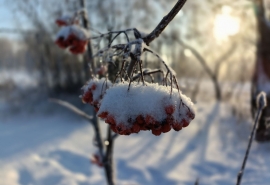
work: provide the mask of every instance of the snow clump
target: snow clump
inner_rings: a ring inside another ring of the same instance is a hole
[[[149,84],[143,85],[143,83],[136,83],[130,84],[130,87],[128,91],[129,83],[125,82],[121,83],[115,84],[106,91],[102,100],[101,100],[98,116],[104,119],[106,123],[108,123],[113,131],[121,135],[128,135],[132,133],[137,133],[143,130],[152,130],[153,135],[159,135],[168,132],[173,128],[176,132],[180,130],[184,127],[188,126],[191,120],[193,120],[195,116],[193,104],[189,98],[182,94],[177,89],[173,88],[171,93],[171,87],[157,84]]]

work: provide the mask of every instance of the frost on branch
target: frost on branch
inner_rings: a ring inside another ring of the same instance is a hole
[[[170,88],[162,85],[145,83],[147,84],[140,83],[132,83],[128,91],[129,83],[125,82],[123,83],[119,83],[107,90],[101,102],[100,108],[98,112],[98,116],[104,119],[106,123],[108,123],[113,131],[121,135],[128,135],[132,133],[137,133],[143,130],[152,130],[153,135],[159,135],[163,133],[169,132],[172,128],[177,131],[181,130],[184,127],[188,126],[191,120],[195,118],[193,104],[190,99],[178,92],[178,90],[173,88],[172,93]]]
[[[77,25],[70,25],[66,26],[63,26],[57,34],[55,43],[61,48],[66,49],[64,48],[69,48],[70,52],[71,52],[74,54],[79,54],[85,52],[87,43],[88,43],[89,32],[83,28]]]
[[[112,86],[112,83],[104,78],[100,79],[94,78],[90,80],[82,87],[83,92],[82,99],[82,101],[85,103],[89,103],[89,104],[94,106],[97,112],[100,106],[100,102],[107,89]]]

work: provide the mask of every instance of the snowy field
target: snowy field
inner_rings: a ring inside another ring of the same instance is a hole
[[[237,174],[241,166],[247,144],[250,131],[252,126],[250,117],[244,116],[233,116],[232,112],[237,112],[237,108],[233,111],[233,103],[216,103],[212,100],[196,103],[196,118],[188,127],[179,132],[172,131],[157,137],[148,132],[143,132],[129,136],[119,136],[116,141],[114,154],[117,180],[117,185],[193,185],[196,179],[199,178],[200,185],[233,185],[236,181]],[[20,100],[32,96],[35,92],[31,94],[24,93],[24,98],[13,94],[0,93],[0,185],[106,185],[103,169],[91,164],[90,159],[92,155],[96,150],[93,145],[93,131],[91,126],[88,122],[59,106],[48,102],[46,98],[35,104]],[[242,181],[242,185],[270,185],[270,143],[259,144],[254,141]],[[106,124],[102,122],[103,131],[106,129]],[[244,100],[245,104],[248,104],[248,100]],[[74,98],[79,103],[80,99]]]

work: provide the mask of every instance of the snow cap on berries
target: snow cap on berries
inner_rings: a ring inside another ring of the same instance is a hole
[[[178,92],[178,90],[173,88],[172,93],[170,87],[168,87],[156,84],[150,84],[144,85],[141,83],[131,84],[129,91],[128,88],[129,84],[125,82],[116,84],[107,90],[101,102],[100,108],[97,114],[104,119],[106,123],[110,124],[113,131],[123,135],[128,135],[132,133],[137,133],[141,130],[152,130],[153,135],[159,135],[162,133],[168,132],[172,128],[177,131],[181,130],[184,127],[188,126],[190,122],[195,116],[193,104],[190,99]]]
[[[98,110],[100,105],[100,102],[106,90],[112,86],[112,83],[108,80],[106,78],[96,79],[98,78],[94,78],[90,80],[82,87],[83,92],[82,99],[82,100],[84,103],[88,103],[92,105]]]

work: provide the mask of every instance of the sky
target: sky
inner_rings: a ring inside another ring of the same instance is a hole
[[[11,9],[7,4],[5,1],[6,0],[0,0],[0,28],[15,28],[14,22],[14,18],[12,14]]]
[[[18,39],[20,38],[18,34],[11,33],[9,32],[5,32],[1,31],[1,29],[16,29],[17,27],[17,22],[15,19],[14,12],[13,12],[11,7],[7,0],[0,0],[0,38],[1,37],[12,39]],[[23,21],[23,19],[18,21],[23,24],[21,24],[24,28],[28,26],[27,25],[26,21]]]

